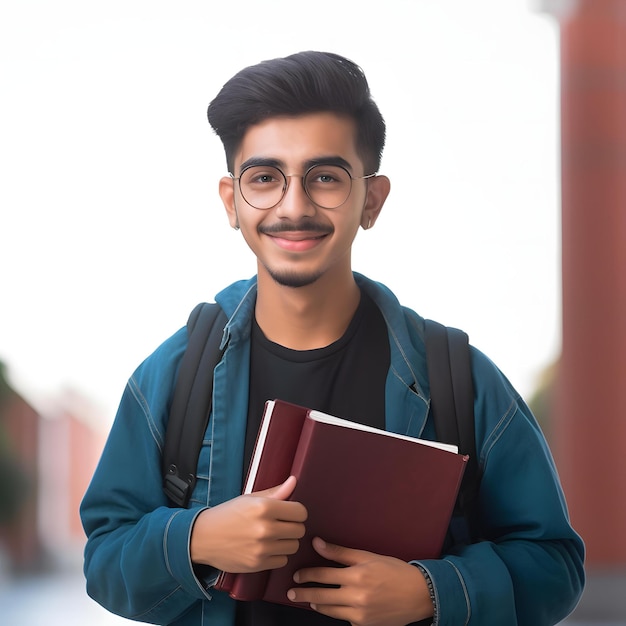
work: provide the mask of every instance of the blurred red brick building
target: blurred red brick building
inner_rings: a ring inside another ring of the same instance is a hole
[[[0,492],[4,497],[0,501],[0,546],[0,550],[8,563],[9,573],[33,572],[57,563],[59,559],[76,558],[85,542],[78,512],[79,504],[100,455],[106,435],[97,424],[101,422],[88,402],[76,394],[67,392],[35,409],[25,398],[11,387],[0,369],[0,436],[3,443],[0,453],[5,474],[2,478],[11,488]]]

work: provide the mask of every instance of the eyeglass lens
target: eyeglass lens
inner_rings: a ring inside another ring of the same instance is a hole
[[[310,200],[318,206],[324,208],[337,208],[345,202],[350,194],[352,182],[350,175],[343,167],[331,165],[320,165],[310,168],[305,175],[303,181],[305,191]],[[239,181],[241,193],[248,204],[259,209],[268,209],[277,205],[282,199],[287,189],[287,178],[280,169],[270,166],[253,166],[244,170],[241,175]]]

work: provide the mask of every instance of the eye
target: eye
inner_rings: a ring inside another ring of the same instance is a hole
[[[330,166],[319,166],[310,170],[307,175],[307,182],[311,184],[322,185],[331,185],[344,184],[349,181],[349,176],[347,172],[341,168]]]
[[[276,180],[277,179],[270,174],[258,174],[253,180],[252,178],[252,182],[263,183],[267,183],[272,182]]]
[[[327,174],[321,173],[316,176],[316,178],[319,182],[324,183],[331,183],[336,181],[336,178],[331,174]]]
[[[260,167],[253,167],[243,171],[241,179],[244,184],[258,186],[264,185],[283,184],[283,178],[280,172],[274,168]]]
[[[269,183],[276,182],[278,179],[276,175],[272,173],[264,172],[257,172],[248,179],[250,183]]]

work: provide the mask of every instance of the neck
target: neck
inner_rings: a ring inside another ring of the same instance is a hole
[[[340,279],[323,276],[310,285],[295,288],[279,285],[265,271],[259,271],[257,300],[255,312],[257,322],[267,338],[285,347],[297,350],[306,350],[324,347],[339,339],[347,328],[360,301],[360,292],[351,271]]]

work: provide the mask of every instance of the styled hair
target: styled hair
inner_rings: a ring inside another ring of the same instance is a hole
[[[252,126],[272,117],[291,116],[322,112],[331,112],[348,116],[356,122],[356,147],[368,175],[378,171],[385,141],[385,122],[376,104],[372,98],[367,80],[361,68],[348,59],[334,53],[305,51],[282,58],[267,60],[241,70],[227,82],[209,105],[207,115],[210,124],[223,143],[228,169],[233,174],[234,156],[240,145],[247,130]]]

